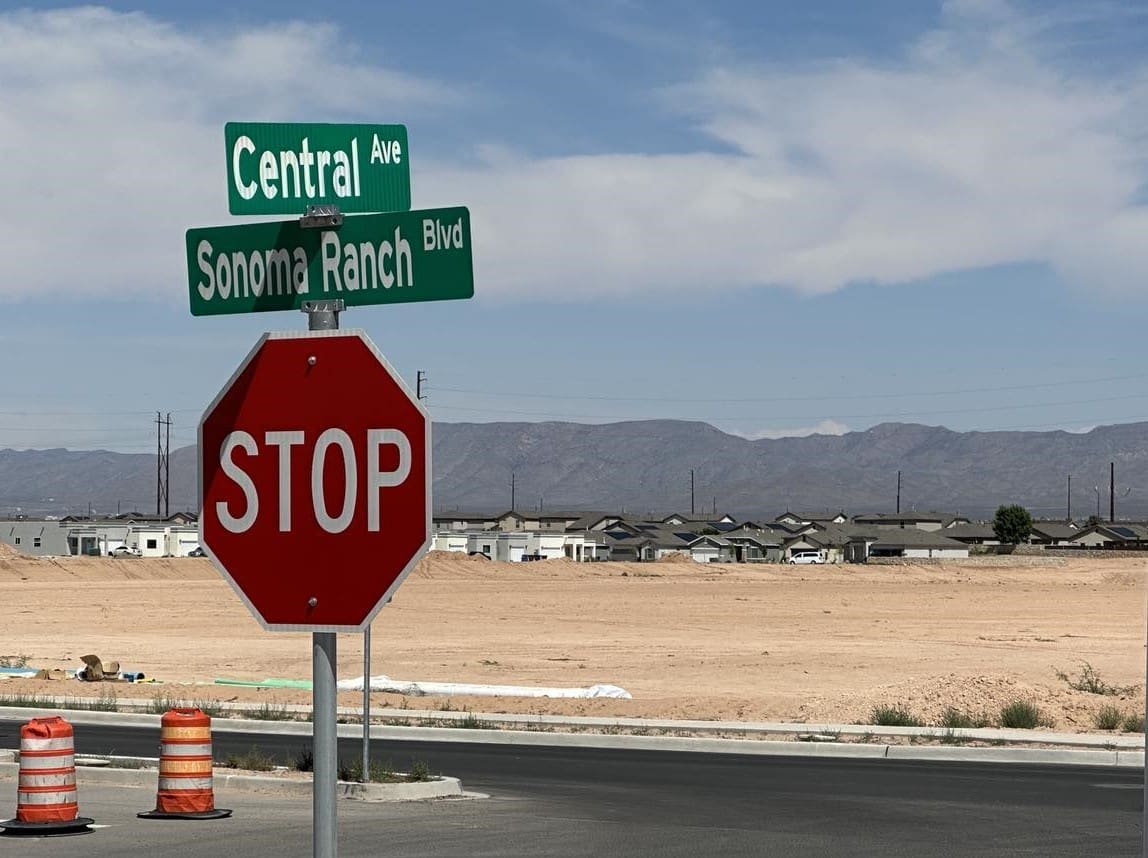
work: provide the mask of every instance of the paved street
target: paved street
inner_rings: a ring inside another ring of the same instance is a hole
[[[1130,769],[819,759],[568,748],[393,742],[372,751],[401,765],[412,759],[426,759],[433,769],[461,777],[467,790],[486,792],[490,798],[422,804],[378,805],[339,803],[341,856],[459,856],[552,856],[570,858],[613,856],[977,856],[1139,856],[1141,770]],[[33,844],[0,838],[0,856],[102,856],[275,855],[284,858],[310,855],[310,802],[221,791],[217,804],[236,809],[234,819],[208,823],[160,823],[135,820],[134,812],[150,807],[154,797],[149,790],[97,788],[81,792],[81,812],[108,826],[86,836]],[[155,745],[147,731],[87,728],[77,744],[90,753],[110,745],[127,754],[130,739]],[[218,734],[217,754],[254,744],[289,758],[297,749],[298,737]],[[340,755],[351,759],[359,748],[355,741],[342,741]],[[11,809],[15,798],[0,792],[0,808]],[[7,739],[13,725],[4,723],[0,738]]]

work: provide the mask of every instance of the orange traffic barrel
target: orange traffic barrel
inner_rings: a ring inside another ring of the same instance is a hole
[[[155,810],[137,814],[139,818],[156,819],[216,819],[230,816],[232,810],[215,809],[212,776],[213,760],[210,717],[197,708],[174,708],[165,713],[161,720],[161,737],[157,799]]]
[[[32,719],[21,728],[16,819],[0,822],[5,834],[53,834],[82,833],[90,830],[93,819],[78,816],[78,808],[74,754],[74,735],[72,725],[60,716]]]

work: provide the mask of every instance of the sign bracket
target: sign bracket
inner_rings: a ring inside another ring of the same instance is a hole
[[[308,331],[339,330],[339,315],[346,310],[344,299],[325,299],[327,300],[303,301],[300,310],[308,316]]]
[[[331,204],[313,204],[306,207],[304,215],[300,218],[299,226],[304,229],[327,228],[337,228],[343,224],[344,216],[337,205]]]

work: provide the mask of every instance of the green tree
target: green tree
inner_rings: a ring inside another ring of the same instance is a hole
[[[998,506],[992,525],[995,535],[1002,543],[1015,545],[1027,541],[1032,529],[1032,518],[1028,511],[1022,506],[1014,504]]]

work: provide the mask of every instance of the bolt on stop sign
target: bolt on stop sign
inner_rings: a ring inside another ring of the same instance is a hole
[[[431,537],[430,464],[430,420],[423,407],[361,330],[264,334],[206,411],[199,426],[201,540],[208,554],[265,629],[320,632],[363,631],[429,546]]]

